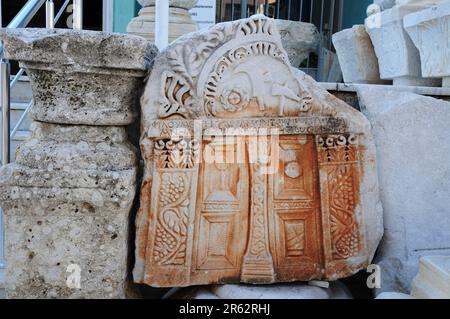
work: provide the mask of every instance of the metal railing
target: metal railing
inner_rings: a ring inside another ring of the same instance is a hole
[[[0,43],[0,106],[2,110],[1,149],[1,165],[3,166],[10,163],[11,155],[11,141],[15,136],[26,117],[32,105],[33,101],[28,104],[18,121],[12,130],[10,130],[11,126],[10,102],[10,91],[23,75],[25,71],[22,67],[11,81],[10,75],[10,64],[8,60],[4,58],[3,47]],[[46,28],[52,29],[58,21],[71,1],[73,1],[73,29],[82,29],[83,21],[83,15],[82,11],[83,5],[83,0],[66,0],[58,12],[55,17],[54,3],[53,0],[29,0],[10,23],[5,27],[10,29],[19,28],[25,28],[45,3],[46,5]],[[4,242],[3,219],[3,213],[0,208],[0,268],[4,268]]]
[[[332,41],[332,34],[342,30],[343,0],[218,0],[217,16],[216,19],[218,22],[229,21],[248,17],[254,14],[261,13],[272,18],[305,22],[314,24],[318,29],[321,36],[321,40],[318,50],[319,54],[324,49],[333,50]],[[319,56],[316,55],[311,57],[303,63],[302,68],[313,71],[319,67]]]

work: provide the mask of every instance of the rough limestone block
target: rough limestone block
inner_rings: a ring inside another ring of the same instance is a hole
[[[275,19],[277,28],[281,36],[283,46],[287,53],[288,54],[291,65],[295,67],[300,67],[301,63],[307,58],[311,52],[316,52],[319,44],[319,33],[316,26],[314,24],[295,21]]]
[[[382,280],[381,291],[409,293],[412,280],[417,273],[420,256],[446,254],[450,252],[450,199],[449,195],[450,183],[450,144],[448,140],[448,125],[450,121],[450,103],[429,97],[414,94],[371,87],[357,89],[362,111],[366,114],[372,124],[376,144],[381,197],[384,213],[385,236],[379,249],[376,262],[382,267]]]
[[[18,149],[17,162],[0,169],[0,201],[4,210],[6,254],[6,287],[8,298],[122,298],[130,295],[127,278],[129,223],[129,215],[134,199],[136,187],[136,160],[135,149],[126,140],[125,128],[84,126],[67,126],[34,122],[32,128],[32,137]],[[80,290],[66,285],[71,264],[80,268]]]
[[[197,2],[197,0],[176,0],[172,1],[169,1],[169,43],[188,33],[193,32],[198,30],[198,25],[192,18],[189,10],[193,8]],[[148,1],[142,0],[140,2],[143,7],[139,12],[138,16],[132,19],[127,28],[127,33],[143,37],[151,42],[155,41],[156,11],[155,6],[155,1],[153,0]]]
[[[422,299],[450,299],[450,256],[425,256],[420,259],[419,272],[415,278],[412,285],[412,295],[417,298]]]
[[[344,30],[334,34],[332,38],[342,71],[345,84],[346,83],[379,83],[381,84],[387,82],[381,80],[379,70],[378,61],[369,36],[366,31],[364,25],[356,25],[351,28]]]
[[[370,15],[365,22],[366,29],[370,37],[375,50],[379,65],[381,79],[389,80],[393,80],[393,84],[399,86],[405,85],[422,86],[438,86],[442,83],[437,79],[426,79],[422,77],[421,72],[419,52],[404,29],[403,24],[403,17],[408,14],[422,9],[427,7],[416,3],[399,6],[395,6],[390,9]]]
[[[216,25],[207,31],[193,33],[174,42],[157,57],[142,99],[142,125],[141,146],[145,168],[137,226],[135,281],[157,287],[184,286],[217,283],[266,283],[319,280],[334,280],[351,275],[368,266],[372,259],[382,234],[382,216],[378,193],[374,146],[368,121],[362,114],[324,90],[311,78],[290,64],[274,21],[260,14],[250,18]]]
[[[443,78],[443,86],[450,87],[450,63],[448,58],[448,54],[450,50],[450,44],[448,40],[450,33],[450,1],[442,4],[414,13],[405,16],[404,21],[404,26],[415,45],[419,50],[421,59],[422,75],[425,77]]]
[[[33,105],[30,114],[33,119],[46,122],[68,124],[103,125],[125,125],[133,123],[136,117],[135,108],[140,95],[140,90],[144,78],[156,51],[155,47],[139,37],[99,32],[56,29],[2,29],[0,33],[0,39],[4,42],[6,58],[20,61],[30,78],[33,91]]]

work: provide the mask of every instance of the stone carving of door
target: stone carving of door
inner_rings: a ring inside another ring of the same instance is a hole
[[[320,275],[323,261],[319,185],[316,150],[314,137],[309,135],[294,136],[281,136],[279,142],[279,166],[277,172],[269,176],[269,230],[272,250],[274,254],[274,264],[276,268],[277,280],[282,281],[291,281],[296,279],[309,280]]]
[[[246,247],[248,229],[249,191],[249,180],[248,165],[245,153],[244,139],[239,137],[229,137],[223,138],[218,137],[204,142],[203,149],[204,160],[200,168],[197,201],[197,214],[195,224],[195,252],[193,256],[191,280],[201,282],[205,277],[214,282],[219,282],[223,278],[239,282],[243,254]]]
[[[216,138],[204,145],[205,157],[199,175],[197,206],[198,215],[195,224],[195,246],[191,281],[199,281],[206,276],[210,281],[217,282],[224,280],[258,282],[288,281],[300,278],[307,280],[320,275],[323,258],[321,252],[322,243],[321,234],[319,186],[314,136],[278,136],[275,141],[278,148],[276,155],[277,163],[273,172],[262,172],[252,157],[257,150],[252,148],[252,137],[240,137]]]

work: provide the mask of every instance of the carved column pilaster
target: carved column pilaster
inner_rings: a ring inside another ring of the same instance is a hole
[[[262,165],[258,162],[251,164],[251,197],[250,220],[249,243],[244,257],[242,274],[241,278],[243,282],[253,282],[270,283],[275,280],[275,275],[272,256],[269,247],[268,220],[267,185],[267,179],[268,175],[264,172]]]

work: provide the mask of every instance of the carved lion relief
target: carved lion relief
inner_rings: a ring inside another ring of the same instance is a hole
[[[166,287],[218,283],[268,283],[318,279],[333,280],[350,275],[369,265],[382,234],[381,212],[379,208],[374,149],[368,122],[359,112],[320,89],[311,78],[291,68],[273,21],[263,16],[255,16],[248,19],[220,24],[209,30],[191,34],[173,43],[157,58],[142,101],[143,118],[141,144],[145,162],[145,173],[141,196],[141,205],[137,220],[137,245],[134,281],[158,287]]]

